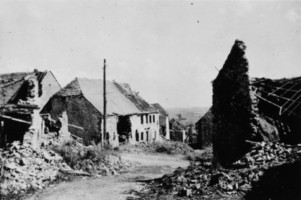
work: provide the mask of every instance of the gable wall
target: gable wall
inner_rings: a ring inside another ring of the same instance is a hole
[[[51,97],[61,89],[61,87],[51,72],[47,72],[46,76],[43,79],[41,84],[42,86],[42,94],[40,98],[40,104],[41,110],[44,107]]]

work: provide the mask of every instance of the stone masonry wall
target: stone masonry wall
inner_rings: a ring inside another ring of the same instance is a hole
[[[245,52],[246,48],[245,44],[241,41],[236,40],[228,57],[223,67],[220,71],[217,77],[213,82],[213,104],[212,108],[213,116],[213,141],[214,165],[220,166],[218,165],[227,166],[240,158],[245,154],[248,149],[248,145],[245,141],[246,139],[250,139],[252,134],[251,121],[251,100],[249,90],[248,62],[245,56]]]

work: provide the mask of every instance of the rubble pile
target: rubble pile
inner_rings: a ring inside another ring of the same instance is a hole
[[[13,194],[19,194],[28,190],[29,189],[41,189],[45,187],[49,182],[55,180],[58,175],[60,170],[72,170],[65,162],[64,164],[62,157],[50,150],[41,148],[40,150],[33,150],[30,146],[26,144],[22,145],[18,142],[13,142],[8,148],[4,149],[0,149],[0,156],[2,161],[3,169],[1,173],[1,191],[0,191],[2,195]]]
[[[262,168],[271,167],[276,165],[280,165],[284,163],[289,163],[294,162],[297,158],[298,160],[298,152],[300,155],[301,151],[301,144],[297,145],[291,145],[275,142],[276,143],[259,142],[261,143],[249,142],[254,145],[251,151],[248,153],[241,159],[235,163],[233,164],[236,165],[241,165],[250,166],[251,168],[258,167],[264,167]]]
[[[100,159],[92,159],[88,158],[83,160],[78,160],[76,163],[73,168],[76,170],[84,171],[90,173],[90,174],[106,176],[109,175],[117,175],[122,171],[130,166],[130,163],[126,161],[121,160],[118,156],[109,155],[105,157],[99,160]]]
[[[180,154],[185,155],[189,153],[193,153],[194,151],[188,144],[180,142],[167,142],[163,143],[158,143],[155,147],[155,151],[157,152],[161,152],[171,154]]]
[[[123,171],[131,165],[131,163],[127,161],[121,160],[117,153],[112,150],[107,150],[100,147],[96,145],[85,146],[75,141],[72,143],[66,144],[62,146],[58,146],[53,149],[60,154],[69,165],[75,170],[86,172],[92,175],[99,175],[103,176],[110,175],[118,175],[119,172]]]
[[[252,142],[254,146],[250,152],[245,155],[242,159],[233,164],[232,169],[224,169],[214,170],[204,162],[197,161],[191,164],[186,170],[179,168],[171,174],[163,176],[162,178],[154,180],[150,185],[148,189],[149,193],[164,194],[168,193],[174,195],[192,197],[201,197],[210,199],[217,195],[220,196],[243,196],[253,188],[256,184],[265,174],[269,169],[286,164],[291,163],[300,162],[301,149],[301,145],[286,145],[282,143],[268,143],[264,142],[258,143]]]
[[[185,155],[194,153],[194,151],[188,144],[180,142],[170,141],[167,141],[163,142],[159,142],[145,143],[141,143],[143,142],[133,145],[120,145],[119,148],[121,151],[125,152],[131,152],[140,153],[144,152],[155,153],[177,154],[181,155]]]
[[[0,149],[0,195],[5,196],[11,196],[23,194],[29,190],[41,189],[46,187],[50,183],[56,180],[72,176],[96,176],[115,175],[129,167],[131,163],[122,160],[117,156],[107,152],[109,150],[99,149],[95,150],[93,146],[86,147],[78,143],[76,146],[68,146],[69,148],[64,151],[59,151],[50,145],[45,145],[38,149],[33,149],[28,143],[20,144],[20,142],[14,142],[4,149]],[[67,147],[63,145],[59,147],[61,148]]]

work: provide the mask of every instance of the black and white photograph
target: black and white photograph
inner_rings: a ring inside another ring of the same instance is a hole
[[[0,0],[0,200],[234,200],[297,200],[301,198],[301,0]]]

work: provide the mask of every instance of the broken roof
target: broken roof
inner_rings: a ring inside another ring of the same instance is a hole
[[[155,104],[151,104],[160,114],[164,116],[168,116],[168,114],[166,110],[158,103],[153,103]]]
[[[1,92],[0,99],[0,104],[7,104],[11,100],[21,87],[28,76],[32,76],[32,75],[36,76],[39,83],[41,82],[47,73],[47,71],[45,72],[39,72],[35,70],[34,72],[22,72],[14,73],[0,74],[0,94]]]
[[[171,125],[171,129],[185,129],[185,127],[179,120],[172,118],[169,122]]]
[[[251,80],[252,90],[253,94],[261,101],[271,106],[280,116],[284,115],[288,116],[293,115],[301,117],[301,77],[295,77],[297,78],[285,79],[287,78],[281,79],[275,79],[275,80],[264,78],[254,78]]]
[[[212,118],[213,117],[212,108],[211,106],[208,111],[194,124],[198,124],[205,120],[209,119],[207,118]]]
[[[136,92],[131,89],[129,84],[125,83],[120,84],[114,81],[113,84],[114,82],[115,87],[133,103],[141,112],[156,112],[158,111],[154,108],[140,96],[138,92]]]
[[[142,113],[147,113],[153,110],[148,109],[149,104],[144,100],[140,97],[136,99],[131,95],[130,99],[126,92],[121,92],[120,86],[117,82],[106,81],[107,93],[107,113],[110,115],[114,114],[121,115],[137,114]],[[72,96],[83,95],[99,112],[103,113],[103,80],[97,79],[77,78],[74,80],[64,88],[57,93],[56,96]],[[133,99],[135,99],[135,104]]]

